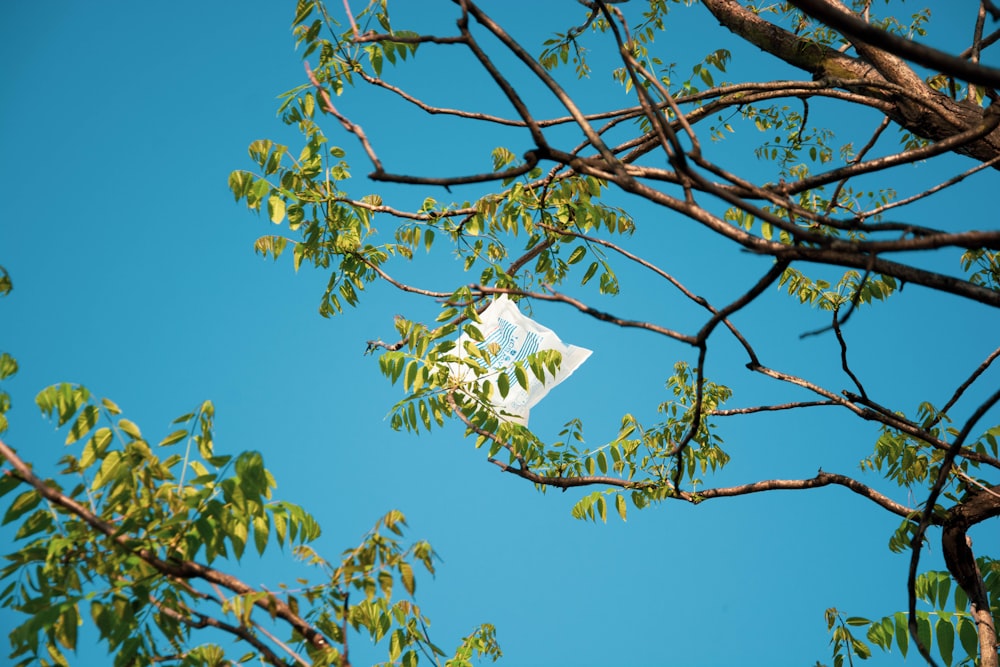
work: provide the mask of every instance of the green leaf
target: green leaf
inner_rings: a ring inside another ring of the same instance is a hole
[[[852,637],[851,640],[851,647],[855,654],[862,659],[868,659],[871,655],[871,649],[863,642]]]
[[[939,652],[945,664],[949,666],[952,664],[955,635],[955,630],[951,622],[943,618],[939,618],[936,624],[935,633]]]
[[[415,360],[411,360],[406,366],[404,377],[404,386],[403,384],[404,391],[410,391],[410,388],[413,387],[419,368],[419,363]]]
[[[509,380],[508,376],[506,372],[501,372],[497,378],[497,386],[499,391],[502,398],[506,398],[508,394],[510,389]]]
[[[968,617],[963,617],[959,620],[958,629],[959,639],[963,649],[967,655],[974,657],[978,656],[979,643],[977,630],[975,625]]]
[[[107,457],[103,460],[100,468],[91,485],[91,489],[96,490],[108,482],[108,481],[117,477],[119,468],[124,464],[119,451],[114,450],[108,453]]]
[[[951,577],[948,575],[944,575],[939,580],[937,588],[937,593],[938,607],[943,609],[946,605],[949,597],[951,582]]]
[[[579,246],[574,249],[570,256],[567,260],[567,264],[572,265],[577,263],[585,257],[587,250],[585,246]]]
[[[279,546],[285,545],[288,526],[288,519],[286,514],[282,511],[276,511],[272,516],[276,535]]]
[[[401,629],[398,629],[390,635],[389,654],[389,658],[392,663],[397,662],[402,652],[403,637],[403,633]]]
[[[16,360],[12,356],[5,352],[5,353],[0,354],[0,379],[4,379],[17,373],[18,369],[18,365]]]
[[[160,447],[163,447],[175,444],[185,439],[188,434],[188,431],[184,429],[180,429],[171,433],[162,440],[159,444]]]
[[[18,478],[12,475],[0,475],[0,497],[2,497],[14,489],[20,486],[21,482]]]
[[[102,427],[94,432],[85,446],[79,462],[79,465],[82,470],[87,468],[103,455],[105,450],[112,440],[113,434],[110,428]]]
[[[5,525],[15,520],[27,512],[35,508],[41,502],[41,495],[34,489],[30,489],[17,496],[5,514],[1,525]]]
[[[99,417],[99,409],[93,405],[87,405],[79,414],[66,438],[65,444],[69,445],[77,441],[88,434],[92,428],[96,425]]]
[[[404,587],[411,596],[415,594],[415,588],[416,584],[412,568],[407,562],[402,562],[399,567],[400,577]]]
[[[249,172],[238,170],[232,172],[229,177],[228,182],[229,188],[233,193],[236,202],[245,197],[253,181],[253,176]]]
[[[932,629],[930,621],[926,616],[920,615],[917,619],[918,636],[921,642],[928,650],[931,648],[932,640]]]
[[[895,631],[896,642],[902,656],[905,658],[908,650],[909,633],[907,617],[907,614],[903,612],[897,612],[894,616],[896,633]]]
[[[515,155],[509,150],[501,146],[494,149],[492,153],[493,170],[497,171],[514,161]]]
[[[514,366],[515,377],[518,384],[523,390],[528,391],[528,377],[522,365],[518,364]]]
[[[626,521],[627,505],[624,497],[620,494],[616,494],[616,505],[617,509],[622,521]]]
[[[186,422],[192,419],[195,415],[195,413],[187,413],[173,420],[170,424],[177,424]]]
[[[271,195],[268,199],[267,206],[269,218],[273,224],[279,224],[284,220],[286,207],[283,199],[277,195]]]
[[[963,611],[967,610],[969,604],[967,595],[961,586],[956,586],[954,594],[955,610],[958,611]]]
[[[266,549],[269,535],[270,526],[266,515],[254,516],[253,522],[255,546],[259,555],[262,555]]]
[[[267,473],[264,467],[263,459],[260,453],[256,451],[244,451],[236,458],[235,469],[242,489],[249,495],[258,496],[266,493],[268,484],[267,479]]]
[[[47,510],[39,510],[32,513],[27,519],[22,522],[15,535],[15,539],[21,539],[45,531],[50,531],[53,525],[52,515]],[[49,554],[53,553],[53,546],[56,540],[49,540]]]
[[[90,397],[90,393],[85,388],[66,383],[49,386],[38,393],[35,400],[43,414],[50,418],[55,414],[57,417],[57,426],[61,427],[69,421]]]
[[[118,421],[118,428],[135,440],[141,440],[142,438],[140,429],[133,421],[123,418]]]

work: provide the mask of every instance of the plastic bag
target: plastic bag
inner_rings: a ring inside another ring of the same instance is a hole
[[[591,354],[591,350],[563,343],[557,334],[522,314],[515,303],[505,295],[499,295],[479,316],[481,323],[478,328],[484,337],[484,342],[472,342],[481,350],[494,352],[489,355],[489,372],[482,374],[477,381],[490,380],[494,386],[491,401],[501,418],[526,425],[530,409],[547,395],[550,390],[571,375]],[[545,350],[557,350],[563,357],[555,377],[546,372],[544,384],[527,368],[527,389],[522,388],[514,376],[513,366],[515,362],[525,361],[528,355]],[[502,397],[496,386],[495,377],[502,371],[507,371],[510,377],[510,388],[506,397]],[[465,343],[472,340],[463,334],[458,337],[457,346],[458,353],[465,357]],[[467,380],[474,380],[474,373],[464,367],[459,367],[467,371]],[[476,359],[481,366],[483,361]]]

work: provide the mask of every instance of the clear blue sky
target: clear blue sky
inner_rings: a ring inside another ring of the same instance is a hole
[[[454,428],[419,438],[393,432],[384,417],[399,394],[363,353],[367,339],[392,336],[392,315],[430,308],[383,287],[371,290],[360,309],[329,321],[316,314],[326,275],[257,258],[251,242],[275,228],[234,203],[225,182],[232,169],[250,168],[246,145],[264,136],[296,145],[296,136],[275,117],[276,95],[305,81],[289,29],[294,2],[73,3],[61,1],[6,3],[0,9],[0,129],[4,199],[0,222],[0,261],[12,274],[15,291],[0,303],[0,348],[18,358],[22,371],[8,384],[15,403],[5,440],[49,474],[62,453],[62,438],[39,416],[32,399],[47,384],[74,381],[116,401],[153,441],[170,431],[169,421],[209,398],[217,404],[217,451],[260,450],[279,483],[278,495],[309,508],[325,529],[317,548],[334,558],[391,507],[407,513],[413,537],[429,539],[443,559],[436,578],[420,577],[417,598],[433,621],[432,638],[448,650],[481,621],[494,622],[509,665],[800,665],[830,660],[823,611],[830,606],[873,618],[905,608],[906,555],[892,555],[885,546],[898,520],[842,488],[657,507],[602,526],[575,521],[568,514],[580,493],[540,493],[496,469]],[[943,404],[952,389],[997,345],[998,315],[912,287],[895,299],[850,321],[851,351],[871,394],[913,414],[921,399]],[[535,304],[534,316],[570,342],[594,350],[592,358],[532,411],[532,427],[552,439],[563,422],[582,413],[590,446],[611,438],[624,411],[652,421],[674,360],[694,360],[689,350],[644,333],[609,329],[557,305]],[[874,442],[874,429],[832,412],[728,422],[723,434],[734,462],[712,485],[813,476],[818,468],[852,475]],[[388,97],[365,94],[337,103],[373,137],[390,170],[421,168],[436,176],[487,168],[492,147],[527,148],[527,137],[410,114]],[[684,219],[640,206],[634,244],[710,299],[733,298],[767,268],[763,262],[718,245]],[[796,338],[828,320],[774,292],[737,319],[770,365],[846,389],[832,337]],[[509,113],[478,69],[465,59],[442,71],[454,52],[427,51],[403,81],[437,104]],[[700,54],[728,44],[740,72],[761,63],[754,49],[737,50],[702,8],[676,9],[668,56],[688,69]],[[699,315],[642,274],[625,272],[623,296],[598,306],[689,331]],[[543,37],[578,20],[582,8],[569,0],[530,4],[520,1],[487,5],[538,53]],[[709,361],[708,376],[735,388],[733,407],[803,397],[748,376],[736,346],[720,335]],[[917,224],[944,225],[948,216],[983,216],[983,227],[996,225],[981,190],[995,186],[996,174],[988,172],[908,215]],[[376,186],[362,177],[370,168],[354,141],[328,122],[330,141],[348,148],[355,196],[378,190],[394,205],[449,197],[442,190]],[[263,564],[250,557],[232,568],[249,583],[273,586],[284,578],[281,557]],[[971,26],[950,7],[931,2],[941,16],[934,43],[958,45]],[[450,2],[426,2],[413,22],[450,34],[456,10]],[[708,148],[752,174],[754,135]],[[452,289],[444,253],[416,265],[407,275],[431,277],[431,289]],[[590,109],[607,105],[605,81],[598,74],[577,89]],[[978,553],[998,555],[1000,543],[995,521],[973,533]],[[912,168],[911,192],[941,179],[918,166]],[[870,475],[863,478],[901,502],[920,501]],[[357,639],[351,647],[355,665],[374,658]],[[103,665],[99,650],[81,650],[80,665]],[[941,568],[936,535],[923,565]],[[762,78],[799,76],[788,69],[772,68]],[[954,256],[940,262],[958,271]],[[898,661],[876,655],[875,665]],[[3,612],[0,629],[14,620]]]

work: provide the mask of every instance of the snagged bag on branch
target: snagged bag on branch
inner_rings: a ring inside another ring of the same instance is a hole
[[[479,316],[481,322],[479,329],[485,340],[477,343],[463,333],[457,340],[458,353],[465,357],[465,345],[468,341],[487,354],[489,361],[478,381],[490,380],[494,387],[490,400],[501,418],[520,424],[527,424],[529,410],[536,404],[555,386],[572,374],[591,354],[591,350],[563,343],[556,333],[522,314],[515,303],[505,295],[499,295]],[[514,363],[526,361],[529,355],[548,350],[558,351],[563,358],[554,376],[546,371],[544,384],[526,367],[527,390],[515,380]],[[508,394],[504,398],[496,386],[496,375],[505,370],[510,378]],[[484,360],[466,356],[483,367]],[[465,370],[467,376],[473,376],[472,372],[460,366],[459,373]],[[459,376],[471,381],[476,378]]]

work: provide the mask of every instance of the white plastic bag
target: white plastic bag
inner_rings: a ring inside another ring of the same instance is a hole
[[[492,343],[497,345],[496,353],[490,354],[489,372],[480,375],[479,382],[490,380],[494,387],[491,400],[501,418],[522,424],[527,424],[529,411],[536,404],[555,386],[572,374],[591,354],[591,350],[563,343],[557,334],[522,314],[515,303],[505,295],[500,295],[479,315],[481,322],[478,328],[486,340],[472,343],[482,350],[489,350]],[[563,357],[555,377],[546,372],[544,385],[527,367],[527,389],[522,388],[515,378],[513,368],[514,362],[525,361],[528,355],[545,350],[557,350]],[[502,371],[508,371],[511,386],[506,397],[502,397],[496,386],[496,376]],[[457,353],[465,357],[465,343],[472,340],[463,333],[457,340]],[[474,376],[473,371],[468,371],[467,376]]]

